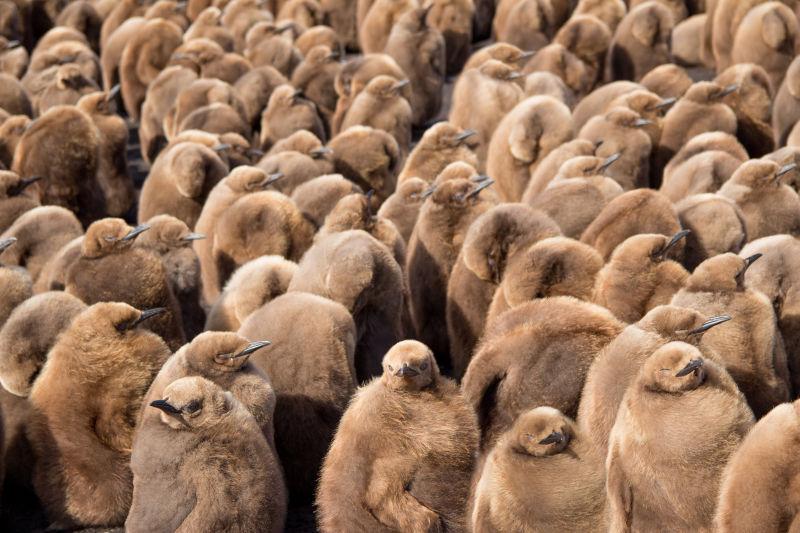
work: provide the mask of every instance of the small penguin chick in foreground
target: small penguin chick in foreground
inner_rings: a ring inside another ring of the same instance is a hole
[[[419,178],[431,184],[445,167],[454,161],[462,161],[474,167],[478,167],[478,160],[471,146],[476,134],[474,130],[463,130],[446,121],[439,122],[428,128],[410,153],[397,180],[399,184],[410,178]]]
[[[434,356],[426,345],[408,339],[393,346],[383,359],[383,375],[358,390],[343,417],[322,469],[317,497],[318,518],[322,531],[429,531],[439,527],[454,531],[464,531],[470,486],[478,440],[478,432],[474,414],[454,382],[440,375]]]
[[[637,377],[626,393],[612,430],[607,461],[607,494],[611,530],[637,529],[657,523],[671,529],[711,530],[723,470],[729,458],[753,424],[753,415],[733,380],[722,366],[705,357],[693,345],[673,341],[658,349],[643,365]],[[692,454],[686,454],[687,437],[691,438]],[[653,484],[652,479],[659,479],[659,484]]]
[[[179,379],[165,388],[163,397],[150,403],[145,409],[149,411],[160,411],[155,427],[141,434],[133,450],[131,465],[134,475],[134,488],[131,509],[125,524],[126,530],[136,532],[169,529],[202,530],[219,527],[226,529],[240,527],[247,530],[283,531],[287,502],[287,497],[280,466],[274,452],[262,435],[255,419],[234,395],[202,377],[194,376]],[[249,494],[247,498],[221,501],[217,496],[220,490],[230,494]]]
[[[0,171],[0,235],[13,224],[16,219],[24,213],[38,206],[39,206],[38,195],[34,193],[26,193],[26,189],[42,178],[37,176],[33,176],[24,178],[11,171]]]
[[[502,435],[486,460],[476,487],[475,503],[471,519],[473,532],[478,533],[517,531],[520,527],[525,529],[562,530],[577,528],[583,531],[606,531],[604,518],[605,486],[602,461],[588,453],[589,444],[574,422],[555,409],[548,407],[538,407],[520,415],[509,430]],[[553,491],[554,485],[562,488],[567,492]]]

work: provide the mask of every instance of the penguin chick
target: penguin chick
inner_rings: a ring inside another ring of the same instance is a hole
[[[675,155],[670,159],[668,164],[664,167],[663,176],[664,181],[670,181],[671,175],[684,163],[695,156],[705,152],[714,151],[724,152],[732,157],[741,164],[749,159],[748,153],[733,134],[715,131],[702,133],[693,137],[685,143]],[[735,162],[729,164],[733,166]]]
[[[193,21],[191,25],[186,30],[183,37],[185,42],[195,39],[202,38],[207,38],[216,42],[226,51],[233,51],[234,47],[234,37],[228,28],[220,25],[220,19],[222,12],[219,8],[212,6],[203,10]]]
[[[151,531],[155,529],[202,530],[210,528],[261,530],[272,532],[283,531],[286,513],[287,497],[280,467],[274,452],[262,435],[256,420],[234,395],[202,377],[195,376],[179,379],[165,388],[163,398],[151,402],[144,410],[150,412],[160,410],[157,421],[149,431],[139,434],[131,457],[134,485],[131,509],[124,528],[133,532]],[[248,494],[249,498],[221,501],[217,498],[220,490],[230,494]],[[163,506],[164,498],[172,500],[169,506]]]
[[[41,178],[36,176],[23,178],[11,171],[0,171],[0,235],[4,232],[13,224],[16,219],[24,213],[34,208],[39,206],[38,195],[34,193],[26,192],[28,188]]]
[[[245,107],[236,90],[229,84],[220,80],[199,78],[181,90],[163,121],[164,129],[168,138],[172,141],[184,129],[189,129],[184,125],[192,113],[211,104],[227,104],[236,110],[244,123],[246,116]],[[240,123],[234,122],[237,128],[243,127]]]
[[[175,131],[176,135],[184,131],[191,130],[200,130],[215,134],[232,133],[240,134],[243,138],[249,138],[251,135],[250,127],[236,110],[229,105],[220,103],[213,103],[194,110],[178,125]]]
[[[65,244],[51,255],[42,268],[34,286],[34,291],[36,294],[48,291],[63,291],[66,284],[66,275],[70,265],[80,257],[83,240],[83,235],[79,235]]]
[[[603,79],[605,58],[611,42],[612,34],[607,25],[595,16],[589,15],[574,15],[560,28],[554,37],[553,42],[561,45],[580,59],[586,67],[592,89]]]
[[[581,391],[589,367],[599,351],[619,334],[624,326],[604,308],[569,297],[552,297],[532,301],[513,308],[489,324],[482,340],[468,367],[462,383],[464,396],[477,412],[481,433],[481,451],[488,452],[499,436],[511,427],[518,416],[529,409],[549,404],[572,417],[576,414]],[[556,317],[570,317],[560,321]]]
[[[330,53],[332,53],[339,58],[344,57],[345,51],[344,44],[340,39],[337,33],[332,27],[325,25],[316,25],[303,32],[294,42],[295,47],[306,59],[311,49],[319,46],[324,46],[328,48]]]
[[[278,25],[270,21],[262,21],[255,24],[248,30],[245,39],[244,57],[255,67],[272,66],[283,75],[289,78],[303,59],[300,53],[294,46],[291,39],[285,32],[295,29],[294,23],[289,22]]]
[[[24,47],[20,46],[19,41],[10,40],[0,36],[0,72],[14,77],[20,79],[28,68],[29,60],[29,55],[27,51]]]
[[[667,304],[672,300],[673,295],[683,287],[690,274],[677,262],[669,258],[674,255],[678,245],[690,232],[683,229],[671,238],[663,235],[641,234],[629,237],[615,249],[608,262],[598,274],[595,285],[593,301],[609,309],[618,319],[628,323],[635,323],[656,306]]]
[[[427,23],[441,33],[444,39],[446,56],[445,63],[446,67],[445,74],[452,76],[461,71],[470,53],[470,44],[472,40],[472,21],[475,11],[474,1],[469,0],[434,0],[430,5],[427,17]]]
[[[167,137],[164,127],[164,120],[177,100],[178,96],[198,78],[197,73],[192,69],[179,66],[169,66],[160,72],[153,82],[149,85],[143,105],[139,127],[139,137],[142,158],[149,164],[153,163],[159,153],[167,144]]]
[[[375,190],[377,197],[381,200],[388,198],[395,190],[397,179],[402,163],[401,151],[398,143],[391,134],[383,130],[365,126],[352,126],[332,139],[328,146],[333,152],[335,171],[365,190]]]
[[[492,22],[494,36],[499,41],[509,43],[527,51],[536,51],[547,45],[553,34],[556,23],[553,8],[550,2],[539,0],[500,0],[496,5],[496,12]]]
[[[654,68],[641,78],[640,83],[643,87],[665,99],[674,98],[678,99],[684,95],[693,82],[687,71],[683,68],[672,63],[667,63]]]
[[[33,295],[32,285],[32,281],[27,271],[23,268],[16,267],[12,265],[5,265],[0,260],[0,286],[5,297],[0,305],[0,328],[4,324],[15,308]],[[15,238],[0,238],[0,253],[6,250],[17,242]]]
[[[522,101],[501,120],[493,134],[488,149],[486,164],[487,172],[496,182],[495,186],[499,197],[502,201],[514,202],[521,199],[532,173],[538,163],[555,148],[573,138],[573,128],[569,109],[562,103],[548,96],[536,96]]]
[[[640,5],[630,10],[617,27],[608,52],[606,67],[606,79],[611,81],[627,79],[637,81],[654,68],[662,64],[670,62],[670,38],[675,22],[669,8],[659,1],[651,1]]]
[[[270,95],[269,102],[261,117],[261,132],[260,141],[262,150],[267,150],[277,141],[284,138],[301,129],[305,129],[311,132],[324,142],[326,138],[324,126],[313,102],[304,97],[302,93],[289,85],[283,85],[274,89]]]
[[[136,16],[128,19],[118,26],[103,45],[100,55],[100,62],[102,74],[103,89],[108,90],[113,86],[119,83],[119,66],[124,49],[127,44],[141,29],[147,21],[144,17]]]
[[[534,72],[542,71],[549,72],[561,78],[569,89],[580,99],[591,91],[595,83],[594,78],[595,74],[583,60],[569,49],[558,42],[554,42],[538,51],[524,67],[523,74],[528,75]]]
[[[244,49],[246,44],[245,40],[247,31],[253,26],[261,21],[270,22],[274,20],[273,13],[266,9],[267,5],[260,2],[260,0],[233,0],[224,6],[222,15],[220,18],[221,25],[228,29],[233,34],[234,40],[234,49],[238,51]]]
[[[487,458],[477,483],[474,508],[471,516],[473,532],[513,531],[519,528],[534,530],[563,530],[578,528],[583,531],[606,531],[604,515],[605,483],[602,462],[589,454],[589,444],[574,422],[555,409],[548,407],[537,407],[521,414],[510,429],[503,434]],[[564,486],[570,496],[552,490],[553,485]]]
[[[70,63],[58,67],[53,80],[33,101],[34,112],[38,115],[43,114],[52,107],[63,105],[75,105],[82,96],[98,91],[98,87],[95,82],[84,77],[78,65]]]
[[[35,489],[51,521],[89,526],[119,525],[123,523],[131,503],[132,479],[129,463],[136,420],[146,389],[171,352],[158,336],[136,326],[164,311],[160,309],[140,311],[124,303],[106,302],[93,305],[76,316],[51,349],[46,362],[34,384],[29,397],[34,410],[28,429],[36,463],[32,473]],[[85,461],[86,453],[91,453],[92,461]]]
[[[378,212],[378,216],[392,222],[399,232],[405,242],[409,243],[415,225],[422,205],[424,201],[426,192],[431,186],[420,178],[412,177],[398,184],[396,191],[383,202]]]
[[[327,124],[331,122],[336,107],[337,97],[334,86],[335,79],[342,67],[339,61],[339,51],[335,52],[323,45],[318,45],[308,51],[303,61],[295,70],[292,75],[291,84],[299,90],[310,100],[314,103]]]
[[[554,149],[540,161],[532,173],[522,197],[522,202],[530,204],[537,195],[547,188],[550,181],[554,179],[561,166],[569,160],[575,157],[594,155],[596,148],[594,144],[589,141],[582,139],[575,139],[566,142]]]
[[[315,178],[333,171],[334,165],[328,158],[331,150],[322,146],[320,142],[315,139],[317,147],[303,152],[290,149],[269,154],[260,160],[256,166],[269,175],[282,175],[282,177],[273,184],[274,189],[289,195],[299,186]],[[302,130],[294,133],[309,133]]]
[[[182,221],[191,229],[195,226],[201,214],[204,203],[214,186],[227,174],[228,170],[217,152],[198,143],[182,142],[165,149],[153,165],[142,187],[139,203],[137,219],[142,222],[160,214],[169,214]]]
[[[478,160],[471,147],[471,142],[476,134],[475,130],[463,130],[446,121],[435,124],[426,130],[422,137],[410,153],[398,178],[398,184],[410,178],[419,178],[431,184],[445,167],[454,161],[462,161],[474,167],[478,167]]]
[[[356,327],[348,311],[342,305],[322,297],[302,292],[292,292],[275,298],[256,311],[242,323],[239,334],[247,338],[271,338],[274,342],[272,348],[255,353],[251,361],[268,375],[277,393],[277,402],[275,422],[276,436],[276,447],[286,474],[291,500],[296,503],[310,500],[314,495],[321,465],[336,432],[336,428],[356,387],[354,360]]]
[[[734,202],[720,195],[714,194],[698,194],[686,198],[675,204],[681,226],[691,231],[687,236],[684,249],[683,265],[690,271],[708,258],[725,253],[738,253],[748,240],[744,216]]]
[[[517,255],[539,240],[560,235],[557,225],[547,216],[522,204],[507,203],[496,206],[483,213],[470,225],[449,277],[447,285],[446,319],[454,377],[463,377],[474,348],[483,333],[486,321],[486,315],[496,289],[503,279],[507,266],[513,263]]]
[[[782,146],[786,145],[789,134],[793,127],[800,119],[800,112],[797,111],[798,100],[800,100],[800,59],[795,58],[788,66],[783,81],[776,91],[773,103],[772,121],[772,125],[774,132],[775,140],[778,146]]]
[[[694,195],[717,192],[733,174],[743,162],[726,152],[719,150],[709,150],[697,154],[672,169],[670,173],[665,173],[659,191],[668,197],[673,203]]]
[[[515,68],[522,66],[522,64],[536,53],[532,51],[523,51],[512,44],[504,42],[495,42],[472,53],[462,69],[463,72],[475,68],[479,67],[488,60],[493,59],[505,64],[510,67]]]
[[[272,93],[276,87],[289,83],[288,79],[272,66],[262,66],[252,69],[237,80],[234,86],[244,106],[247,120],[250,125],[254,127],[258,125],[262,112],[266,108]]]
[[[630,92],[620,96],[611,102],[608,107],[608,110],[618,107],[628,108],[636,113],[642,118],[651,122],[640,128],[650,137],[651,143],[651,148],[657,146],[659,142],[663,123],[663,116],[667,109],[675,103],[676,99],[663,99],[648,90],[643,89]]]
[[[608,83],[598,87],[578,101],[573,110],[573,122],[575,126],[575,131],[578,132],[592,118],[610,110],[609,104],[620,97],[626,94],[643,89],[642,85],[630,81],[622,80]]]
[[[289,286],[288,292],[300,291],[307,292],[328,298],[345,306],[353,317],[357,328],[355,363],[356,375],[361,383],[380,373],[380,361],[383,354],[402,336],[401,321],[404,299],[404,281],[403,272],[388,248],[362,230],[351,230],[329,235],[319,239],[303,257]]]
[[[615,248],[629,237],[644,233],[667,235],[673,235],[680,231],[681,227],[674,207],[664,195],[650,189],[637,189],[624,193],[610,201],[597,217],[586,229],[581,236],[580,241],[591,245],[608,261]]]
[[[625,16],[627,12],[627,6],[623,0],[579,0],[575,8],[574,15],[593,15],[605,23],[613,33],[621,21]]]
[[[707,315],[725,313],[736,318],[722,331],[713,331],[704,336],[704,344],[714,350],[747,399],[756,417],[761,417],[776,405],[789,399],[791,388],[786,351],[778,329],[776,315],[771,303],[765,295],[752,289],[745,288],[744,281],[746,269],[761,256],[757,254],[746,259],[730,253],[710,258],[698,266],[685,283],[685,287],[673,297],[672,304],[695,309]]]
[[[570,108],[574,107],[575,101],[575,97],[574,93],[564,82],[560,77],[551,72],[543,71],[529,73],[525,78],[524,89],[524,93],[525,97],[538,96],[550,96],[562,102]]]
[[[106,301],[127,303],[140,309],[164,308],[163,312],[148,324],[149,328],[163,338],[175,350],[185,343],[180,307],[170,287],[167,271],[158,257],[149,251],[133,246],[136,237],[150,228],[146,224],[131,228],[122,219],[106,218],[89,225],[83,242],[80,257],[69,266],[66,277],[66,291],[90,305]]]
[[[741,210],[745,221],[748,239],[752,240],[775,234],[789,234],[796,235],[800,233],[800,199],[795,191],[789,186],[781,183],[796,171],[797,165],[793,163],[782,166],[775,162],[761,159],[748,161],[742,164],[725,184],[719,189],[719,194],[734,201]]]
[[[0,124],[0,163],[4,168],[8,169],[12,168],[16,149],[21,139],[33,121],[27,115],[12,115]]]
[[[343,417],[322,469],[317,497],[318,517],[322,531],[430,531],[438,528],[455,531],[465,530],[466,509],[478,438],[475,416],[454,382],[440,375],[433,353],[424,344],[409,340],[398,343],[389,350],[383,360],[383,375],[358,390]],[[399,415],[403,423],[394,422]]]
[[[730,67],[721,73],[715,78],[715,82],[723,86],[737,85],[738,89],[724,98],[724,102],[734,111],[737,119],[737,137],[748,152],[753,157],[761,157],[775,150],[774,136],[771,128],[773,91],[768,74],[761,66],[753,64],[738,64]]]
[[[308,219],[318,228],[322,226],[326,217],[338,202],[342,198],[351,194],[363,192],[360,187],[340,174],[328,174],[310,180],[296,187],[292,193],[291,197],[302,213]]]
[[[392,29],[404,14],[419,7],[418,3],[414,0],[374,0],[368,10],[362,22],[358,24],[358,35],[359,47],[362,53],[366,54],[383,52],[386,47],[388,39]]]
[[[606,461],[609,522],[612,530],[628,528],[636,529],[657,523],[671,529],[710,530],[724,466],[753,423],[753,415],[733,380],[723,367],[703,356],[697,348],[681,342],[671,342],[661,347],[647,359],[625,395],[610,437],[609,454]],[[685,453],[686,436],[691,436],[692,454]],[[659,479],[659,484],[653,484],[652,479]]]

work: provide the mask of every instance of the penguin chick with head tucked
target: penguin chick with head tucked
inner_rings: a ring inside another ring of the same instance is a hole
[[[0,235],[13,224],[16,219],[24,213],[38,206],[39,206],[38,195],[35,191],[29,192],[25,192],[28,188],[42,178],[37,176],[26,177],[24,178],[13,172],[9,171],[0,170]]]
[[[309,131],[324,143],[326,137],[324,125],[315,105],[312,101],[305,97],[302,92],[287,84],[275,88],[271,93],[268,104],[261,116],[261,125],[260,142],[262,150],[268,150],[278,141],[287,137],[296,131],[304,129]]]
[[[296,187],[293,191],[291,197],[303,214],[307,218],[318,228],[322,226],[326,217],[340,199],[351,194],[364,192],[360,187],[340,174],[326,174],[310,180]]]
[[[700,263],[713,256],[729,252],[738,253],[748,240],[744,217],[741,211],[732,200],[717,194],[700,194],[687,197],[675,204],[681,226],[691,231],[685,240],[683,264],[689,271],[693,271]]]
[[[659,1],[650,1],[633,8],[622,20],[616,30],[607,56],[606,69],[606,80],[639,80],[652,69],[662,64],[670,62],[670,38],[675,22],[669,8]]]
[[[392,135],[386,131],[365,126],[352,126],[332,139],[328,146],[333,152],[335,170],[365,190],[375,190],[378,198],[382,200],[387,198],[395,191],[397,180],[402,164],[403,156],[398,143]]]

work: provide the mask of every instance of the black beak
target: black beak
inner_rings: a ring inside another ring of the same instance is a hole
[[[284,177],[284,173],[280,172],[275,172],[277,173],[270,174],[266,177],[268,178],[260,185],[265,188],[270,185],[276,182]]]
[[[602,174],[606,170],[621,157],[621,153],[615,153],[605,159],[597,169],[597,174]]]
[[[689,331],[689,335],[699,334],[703,333],[716,326],[732,319],[732,317],[728,315],[720,315],[712,317],[707,320],[699,327]]]
[[[736,278],[738,283],[743,283],[745,274],[752,264],[764,255],[761,253],[757,253],[744,259],[744,265],[741,271],[737,274]]]
[[[17,242],[17,238],[13,237],[11,237],[1,240],[0,241],[0,253],[1,253]]]
[[[16,196],[20,194],[28,187],[34,183],[43,179],[43,177],[39,176],[32,176],[32,177],[21,179],[19,183],[8,190],[8,196]]]
[[[476,183],[481,183],[487,180],[491,179],[488,175],[480,174],[473,176],[469,179]]]
[[[322,147],[311,150],[309,153],[313,159],[318,159],[328,154],[332,154],[333,150],[327,147]]]
[[[122,241],[129,241],[135,239],[139,235],[144,232],[150,229],[150,226],[147,224],[140,224],[133,228],[130,232],[120,239]]]
[[[170,415],[178,415],[181,411],[172,405],[168,401],[161,399],[163,400],[156,400],[151,402],[150,406],[158,409]]]
[[[479,183],[476,188],[466,195],[466,198],[471,198],[475,197],[483,190],[494,184],[494,180],[490,178]]]
[[[654,105],[651,109],[654,110],[660,110],[668,108],[672,106],[677,100],[674,96],[669,98],[664,99],[659,103]]]
[[[392,86],[392,90],[398,92],[408,85],[409,85],[410,81],[408,79],[404,79],[397,82]]]
[[[332,60],[337,60],[341,57],[341,53],[338,49],[330,52],[326,57],[327,59]]]
[[[16,48],[20,46],[20,44],[21,44],[19,40],[11,40],[6,43],[6,49],[8,50]]]
[[[693,372],[702,367],[704,363],[702,359],[693,359],[682,369],[676,373],[675,377],[683,377]]]
[[[738,90],[740,85],[736,84],[732,84],[727,86],[718,94],[717,98],[723,98],[728,95]]]
[[[212,149],[213,151],[218,153],[226,151],[230,149],[231,145],[227,143],[223,143],[213,146]]]
[[[793,171],[797,168],[797,164],[796,163],[792,163],[782,166],[777,172],[775,178],[777,180],[788,173]]]
[[[206,238],[206,235],[199,233],[194,233],[194,232],[188,234],[181,238],[182,241],[189,241],[202,240]]]
[[[473,129],[467,129],[458,134],[454,138],[457,144],[461,144],[469,138],[477,134],[477,131]]]
[[[120,84],[116,84],[109,90],[106,96],[106,101],[110,101],[114,100],[119,92],[120,92],[121,88]]]
[[[516,71],[515,71],[508,75],[507,80],[511,80],[512,81],[523,77],[523,73]]]
[[[546,445],[560,443],[564,441],[566,437],[563,433],[558,432],[554,431],[544,439],[538,442],[541,445]]]
[[[436,185],[432,185],[420,193],[420,198],[425,199],[432,195],[435,191],[436,189]]]
[[[248,356],[260,349],[267,346],[271,345],[271,341],[256,341],[249,344],[241,351],[237,353],[231,354],[223,358],[230,359],[234,359]]]
[[[246,151],[246,155],[251,158],[259,158],[259,159],[264,156],[264,151],[256,148],[251,148]]]
[[[638,118],[633,122],[634,127],[638,128],[646,126],[653,124],[653,122],[647,119],[643,118]]]
[[[534,56],[536,52],[534,51],[525,51],[520,54],[518,59],[517,62],[530,58]]]
[[[395,372],[395,375],[401,377],[413,377],[419,375],[420,372],[416,369],[411,367],[405,362],[402,367]]]
[[[665,245],[661,251],[657,255],[658,260],[665,260],[670,250],[679,242],[689,234],[691,233],[691,230],[682,230],[674,235]]]
[[[132,322],[129,329],[135,327],[139,324],[149,319],[162,314],[168,310],[164,307],[160,307],[156,308],[149,309],[142,311],[140,315],[137,319]]]

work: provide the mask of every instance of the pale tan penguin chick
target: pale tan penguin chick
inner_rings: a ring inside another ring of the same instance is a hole
[[[491,59],[497,60],[511,67],[521,67],[525,61],[531,58],[535,53],[531,51],[523,51],[511,44],[504,42],[495,42],[472,53],[462,69],[465,72],[470,69],[477,68],[487,61]]]
[[[200,38],[208,38],[218,43],[225,50],[229,52],[234,50],[234,38],[232,32],[220,24],[220,19],[222,12],[219,8],[211,6],[205,9],[193,20],[192,25],[187,28],[183,37],[184,42]]]
[[[395,191],[397,180],[404,158],[398,143],[392,135],[386,131],[365,126],[352,126],[332,139],[328,146],[333,152],[335,171],[339,173],[365,190],[375,190],[379,199],[383,200],[387,198]]]
[[[552,3],[544,0],[501,0],[496,3],[496,11],[492,23],[493,33],[497,41],[509,43],[527,51],[536,51],[547,45],[553,34],[556,24]]]
[[[668,174],[665,170],[659,191],[669,197],[674,203],[693,195],[717,192],[724,183],[729,179],[742,163],[738,158],[724,151],[711,149],[697,154],[674,166]]]
[[[686,92],[693,82],[686,69],[672,63],[657,66],[640,79],[641,86],[665,99],[672,98],[678,99]]]
[[[273,90],[268,103],[261,116],[261,127],[260,142],[262,150],[269,150],[273,144],[299,130],[305,129],[311,132],[324,142],[326,138],[325,129],[315,104],[304,96],[302,92],[289,85],[282,85]]]
[[[708,258],[728,252],[739,253],[748,240],[745,220],[741,211],[732,200],[717,194],[700,194],[688,197],[675,204],[681,226],[692,232],[686,238],[682,263],[689,271],[693,271],[697,266]]]
[[[431,184],[439,174],[446,166],[455,161],[462,161],[476,167],[478,166],[478,160],[472,148],[472,143],[476,132],[472,130],[462,130],[446,121],[435,124],[426,130],[422,137],[410,153],[397,180],[399,184],[410,178],[419,178]]]
[[[637,81],[654,68],[662,64],[670,62],[670,38],[675,22],[669,8],[659,1],[651,1],[632,8],[617,27],[608,53],[606,67],[606,79],[610,81],[627,79]]]
[[[597,147],[590,141],[583,139],[574,139],[561,145],[553,150],[541,160],[532,174],[522,197],[522,202],[530,204],[533,198],[546,189],[548,185],[556,176],[561,166],[574,157],[587,156],[593,156]]]
[[[404,14],[419,7],[417,0],[373,0],[362,21],[358,25],[358,35],[359,47],[363,54],[378,53],[383,52],[385,48],[392,29]]]
[[[749,159],[748,153],[733,134],[719,131],[711,131],[709,132],[701,133],[689,139],[671,159],[664,169],[663,175],[664,181],[669,181],[678,168],[691,159],[706,152],[722,152],[734,159],[728,165],[738,167],[737,161],[741,164]]]
[[[340,199],[351,194],[364,192],[360,187],[340,174],[327,174],[310,180],[296,187],[290,196],[306,218],[308,218],[317,229],[322,226],[327,215]]]

